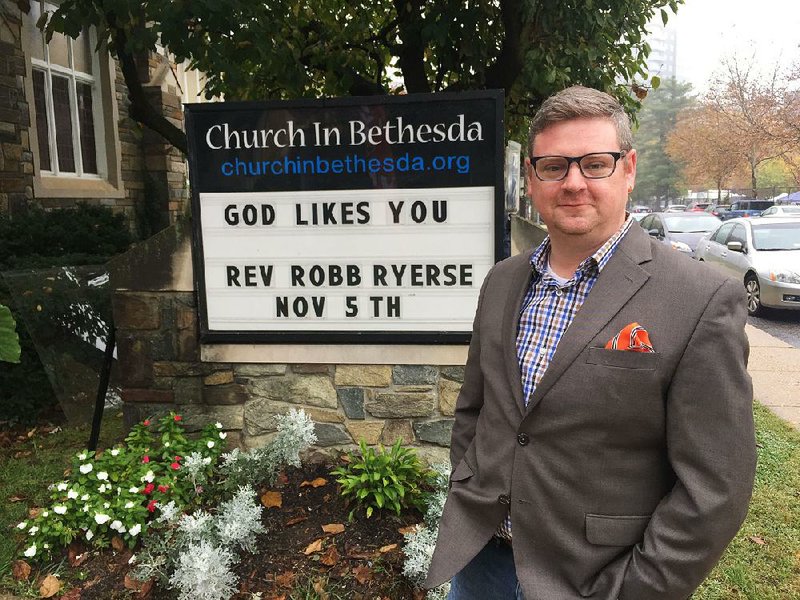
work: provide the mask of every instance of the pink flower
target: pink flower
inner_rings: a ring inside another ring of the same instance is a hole
[[[144,455],[142,459],[142,463],[149,463],[150,461],[150,459],[148,455]]]
[[[170,465],[173,470],[177,470],[180,468],[180,464],[176,462],[174,462]]]
[[[143,421],[143,425],[145,426],[149,426],[151,423],[149,419],[147,419]]]
[[[175,415],[174,417],[174,421],[177,422],[182,420],[182,417],[179,415]]]
[[[162,493],[166,493],[168,489],[169,486],[165,485],[159,485],[158,487],[158,491]]]
[[[151,494],[155,488],[155,486],[153,483],[149,483],[144,487],[143,492],[146,496],[147,495]]]
[[[175,462],[177,462],[183,459],[179,456],[175,456],[174,458]]]
[[[147,508],[149,512],[154,512],[156,507],[157,502],[156,500],[152,500],[148,503]]]

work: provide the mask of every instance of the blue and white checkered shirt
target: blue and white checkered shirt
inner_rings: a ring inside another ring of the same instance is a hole
[[[526,406],[545,372],[556,350],[558,343],[580,309],[602,270],[633,223],[633,219],[629,215],[623,226],[592,255],[584,260],[570,279],[561,284],[551,275],[548,265],[551,245],[548,236],[533,253],[530,260],[533,271],[532,281],[524,299],[520,313],[516,345],[521,374],[524,401]],[[498,536],[511,540],[510,514],[497,530]]]

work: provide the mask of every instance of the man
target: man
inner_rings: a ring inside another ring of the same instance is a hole
[[[755,469],[752,388],[746,369],[745,304],[741,284],[654,241],[625,214],[626,199],[634,184],[637,160],[627,115],[610,95],[574,86],[548,99],[533,119],[526,170],[528,191],[550,235],[540,247],[498,263],[486,276],[480,295],[462,390],[458,399],[451,446],[451,484],[426,585],[432,587],[452,578],[451,600],[571,600],[684,600],[711,570],[746,515]]]

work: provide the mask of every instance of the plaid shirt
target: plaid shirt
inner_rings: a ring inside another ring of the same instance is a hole
[[[526,406],[545,372],[556,350],[558,343],[580,309],[598,277],[632,224],[633,220],[629,215],[623,226],[592,255],[584,260],[570,279],[559,285],[547,269],[551,245],[548,236],[533,253],[530,260],[533,271],[532,281],[523,302],[520,314],[516,345],[521,374],[524,401]],[[497,530],[498,537],[511,539],[510,514]]]

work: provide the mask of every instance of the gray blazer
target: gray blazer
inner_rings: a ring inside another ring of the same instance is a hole
[[[450,579],[485,546],[511,507],[516,570],[527,600],[676,600],[688,597],[713,567],[745,518],[754,478],[755,454],[751,381],[746,371],[749,348],[744,329],[746,319],[743,285],[654,241],[636,224],[623,239],[562,339],[527,408],[524,404],[516,348],[518,317],[531,276],[530,251],[498,263],[487,275],[480,294],[463,386],[458,399],[451,446],[452,480],[426,585],[431,588]],[[634,320],[647,328],[655,353],[642,353],[603,349],[608,340]]]

